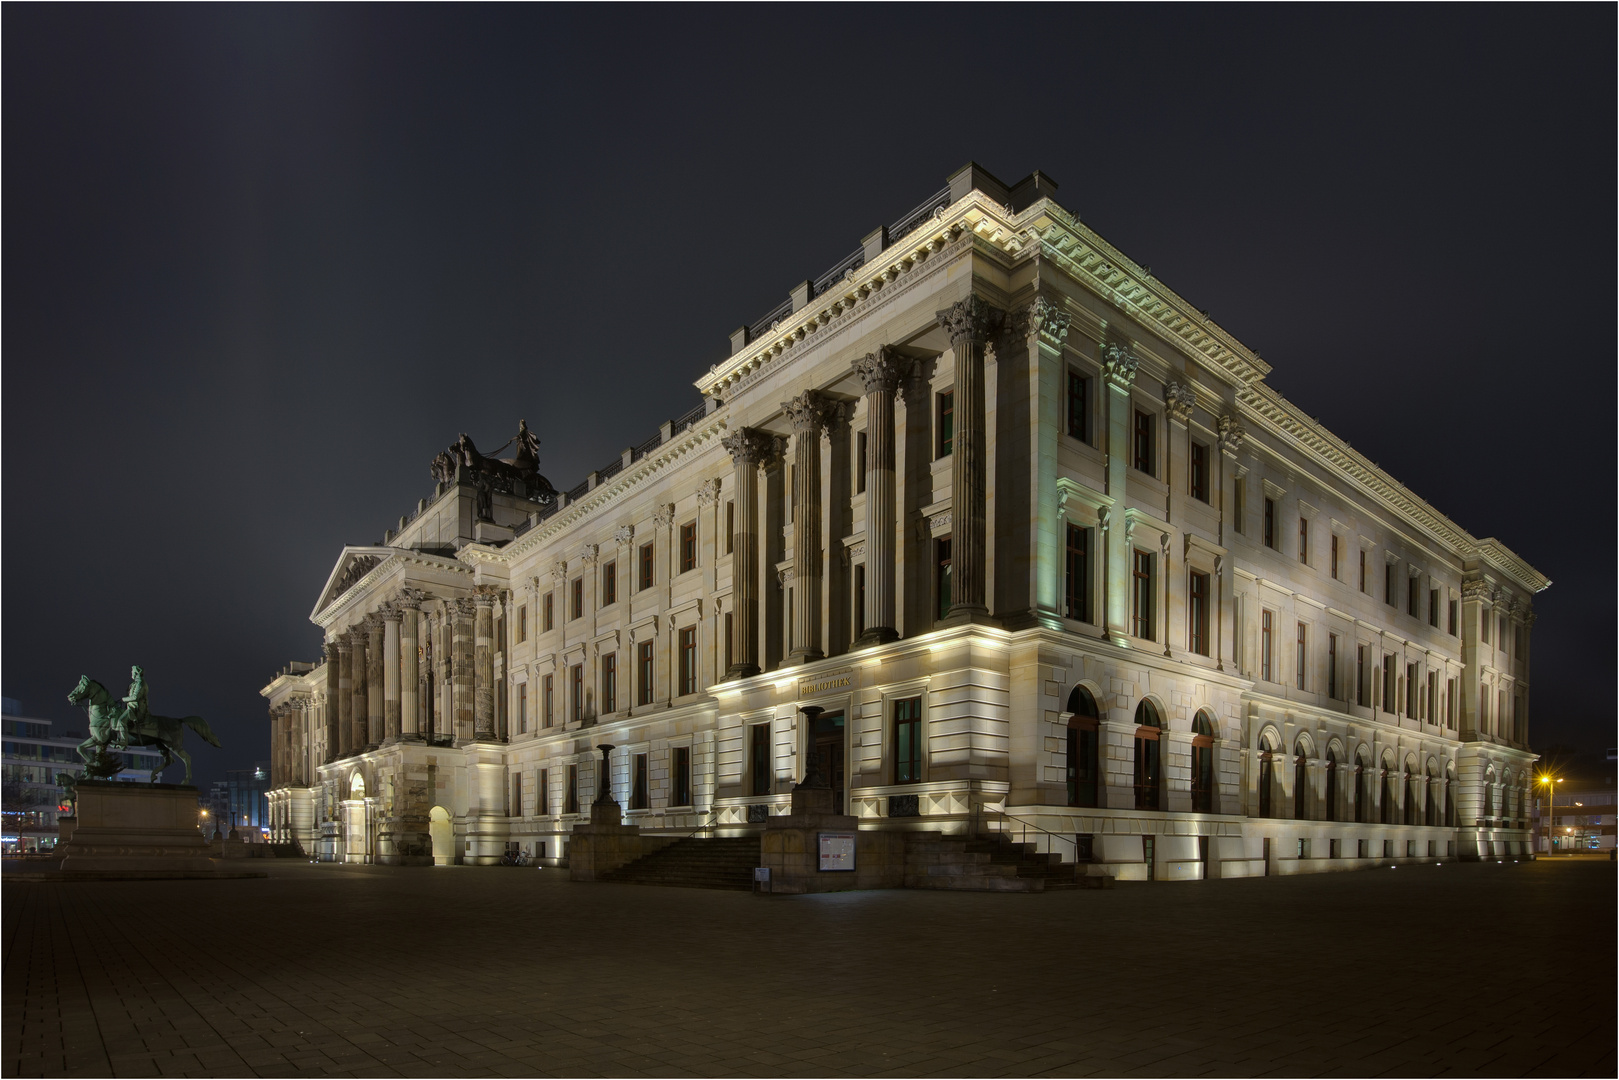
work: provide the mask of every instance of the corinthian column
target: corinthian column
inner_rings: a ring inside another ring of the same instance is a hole
[[[733,662],[727,673],[728,678],[748,677],[760,673],[758,653],[759,595],[758,468],[774,452],[774,439],[767,434],[745,427],[721,438],[721,444],[733,457],[735,499],[732,576],[733,604],[732,638],[731,645]]]
[[[949,623],[987,620],[986,591],[986,551],[987,463],[984,360],[985,346],[1001,325],[1002,313],[974,295],[936,314],[951,341],[955,364],[952,487],[952,605],[947,617]]]
[[[376,746],[382,742],[385,733],[384,684],[384,647],[385,633],[382,617],[372,613],[366,620],[367,648],[366,660],[367,712],[367,746]]]
[[[447,616],[451,621],[451,655],[450,659],[452,712],[451,732],[457,741],[473,736],[475,715],[474,694],[474,643],[473,622],[475,606],[470,598],[458,598],[447,605]]]
[[[820,433],[827,423],[831,404],[814,391],[807,391],[782,405],[794,432],[794,488],[793,492],[794,582],[793,643],[788,657],[798,662],[808,662],[823,657],[821,637],[821,581],[822,577]]]
[[[879,644],[897,639],[895,608],[896,528],[894,430],[894,393],[913,363],[886,346],[856,361],[853,368],[862,381],[867,395],[866,550],[866,571],[863,622],[867,629],[855,643],[856,647]]]
[[[496,739],[495,724],[493,657],[493,607],[496,589],[489,586],[478,586],[475,597],[474,648],[475,704],[475,740],[492,741]]]
[[[340,728],[340,710],[338,703],[343,697],[344,692],[340,682],[340,662],[339,644],[335,641],[328,641],[322,644],[326,665],[326,692],[324,696],[322,709],[325,726],[325,761],[330,762],[339,756],[341,743]]]
[[[346,633],[335,644],[338,656],[338,688],[334,711],[337,715],[338,737],[334,756],[346,756],[354,750],[354,691],[353,637]]]
[[[401,617],[398,647],[398,659],[400,692],[401,736],[412,737],[419,735],[419,719],[420,705],[419,696],[418,629],[420,598],[414,590],[406,590],[396,604]]]

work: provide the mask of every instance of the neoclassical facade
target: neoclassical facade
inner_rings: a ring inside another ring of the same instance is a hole
[[[597,791],[604,744],[612,794],[644,832],[743,834],[788,811],[790,789],[815,759],[861,828],[1011,833],[1102,875],[1168,879],[1348,869],[1389,860],[1527,855],[1529,665],[1534,596],[1550,582],[1497,540],[1472,536],[1268,386],[1262,358],[1066,211],[1041,173],[1009,186],[970,164],[929,199],[731,338],[731,355],[696,381],[703,403],[563,493],[542,477],[525,427],[510,458],[481,455],[465,436],[432,463],[436,488],[375,547],[344,547],[310,617],[325,635],[323,658],[289,666],[266,687],[274,739],[274,829],[324,859],[391,863],[496,861],[509,846],[557,860]]]

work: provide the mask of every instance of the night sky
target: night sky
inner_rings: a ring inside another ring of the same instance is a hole
[[[699,402],[691,381],[728,353],[727,336],[936,190],[969,159],[1012,183],[1037,168],[1060,183],[1059,201],[1273,364],[1272,384],[1477,537],[1495,535],[1555,582],[1537,601],[1531,729],[1536,747],[1614,745],[1615,13],[1613,7],[1241,8],[1042,6],[680,8],[86,7],[7,5],[4,15],[3,689],[33,715],[83,727],[64,695],[84,673],[123,693],[132,661],[147,667],[155,713],[205,715],[226,746],[197,754],[201,782],[268,756],[264,686],[289,659],[316,660],[321,635],[307,617],[343,543],[373,543],[430,489],[429,460],[463,431],[490,449],[526,418],[542,438],[542,472],[564,489]]]

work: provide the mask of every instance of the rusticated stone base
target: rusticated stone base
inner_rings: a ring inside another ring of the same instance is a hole
[[[197,788],[187,785],[121,783],[110,781],[81,781],[77,788],[77,823],[70,840],[64,845],[59,874],[64,879],[201,879],[265,877],[264,871],[250,871],[214,858],[213,846],[204,839],[198,826]]]

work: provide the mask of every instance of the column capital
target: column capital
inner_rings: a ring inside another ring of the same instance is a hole
[[[616,546],[624,546],[632,543],[634,536],[634,528],[633,524],[617,527],[611,536]]]
[[[852,366],[854,372],[861,380],[867,394],[882,392],[894,392],[911,369],[913,362],[910,358],[902,356],[889,346],[884,345],[878,350],[855,360]]]
[[[1004,321],[1004,313],[976,295],[969,295],[966,299],[936,313],[937,321],[946,331],[953,347],[966,342],[983,344],[989,341],[1000,329]]]
[[[1107,382],[1126,391],[1130,389],[1136,377],[1139,365],[1139,360],[1128,347],[1109,342],[1101,345],[1100,351],[1103,362],[1103,375]]]
[[[1195,401],[1195,393],[1189,384],[1173,380],[1165,383],[1163,389],[1166,408],[1172,421],[1184,425],[1189,421]]]
[[[699,486],[696,495],[699,506],[707,507],[715,505],[718,501],[721,485],[719,478],[711,478]]]
[[[473,597],[458,597],[446,601],[446,608],[456,616],[462,618],[472,617],[475,613],[478,603]]]
[[[1037,295],[1031,303],[1016,313],[1013,322],[1016,331],[1029,338],[1044,341],[1057,350],[1063,347],[1071,325],[1071,318],[1065,309],[1058,303],[1050,300],[1042,295]]]
[[[720,443],[737,465],[758,465],[764,463],[773,457],[777,450],[775,437],[766,432],[751,428],[741,427],[720,438]]]
[[[393,603],[401,614],[406,611],[419,610],[423,602],[428,599],[427,594],[421,590],[409,587],[400,589]]]
[[[401,605],[396,601],[387,601],[382,604],[378,613],[382,621],[396,623],[401,621],[404,613]]]
[[[653,526],[660,529],[672,527],[675,517],[675,505],[671,503],[661,503],[657,507],[652,519]]]
[[[1217,427],[1220,449],[1225,455],[1235,458],[1241,450],[1245,435],[1245,430],[1232,416],[1221,416],[1218,421]]]
[[[796,436],[814,435],[831,424],[836,404],[814,390],[807,390],[789,401],[782,402],[781,407],[788,419]]]

